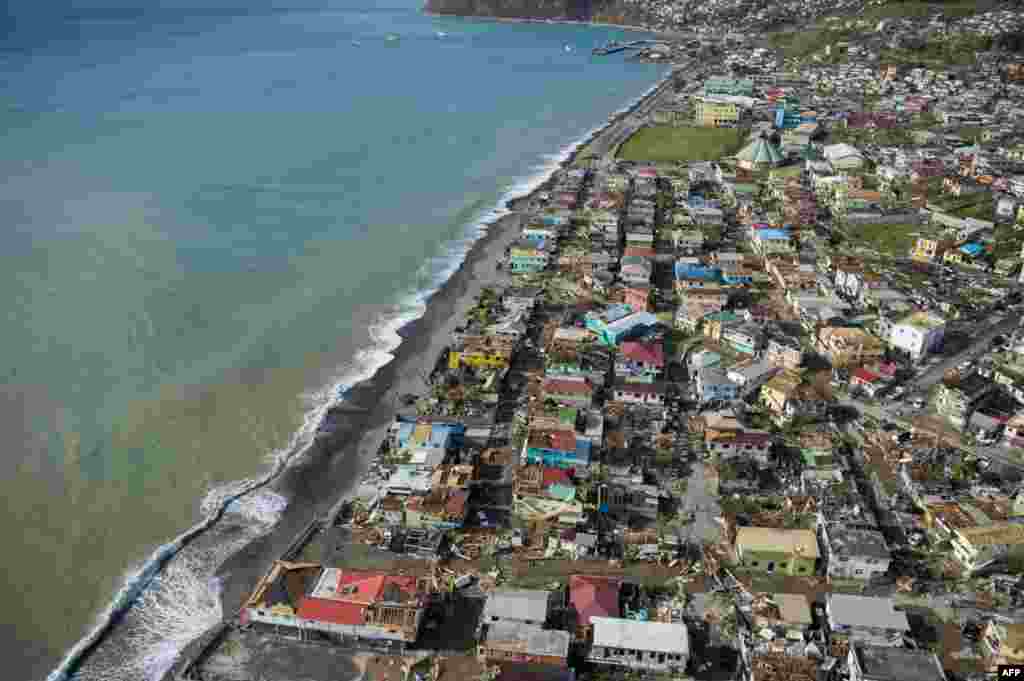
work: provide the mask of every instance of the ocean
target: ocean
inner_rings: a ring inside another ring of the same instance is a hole
[[[4,454],[0,461],[0,493],[6,501],[0,532],[8,562],[0,589],[0,625],[12,649],[4,679],[42,680],[89,630],[154,550],[199,521],[245,481],[258,478],[307,441],[338,388],[372,375],[399,343],[395,330],[421,313],[427,296],[454,270],[501,202],[543,179],[570,147],[665,75],[663,68],[590,55],[591,48],[627,34],[613,28],[491,22],[426,16],[414,0],[307,0],[301,3],[61,0],[41,7],[19,0],[5,6],[0,47],[0,225],[0,318],[5,319],[0,374]],[[115,650],[104,650],[79,678],[113,681],[156,678],[183,643],[220,617],[212,571],[218,561],[272,524],[289,501],[268,489],[229,507],[233,532],[169,564],[166,573],[142,593]]]

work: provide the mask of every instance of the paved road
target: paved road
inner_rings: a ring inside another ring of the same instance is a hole
[[[1010,333],[1017,328],[1018,320],[1015,315],[1011,315],[1002,321],[978,330],[981,334],[972,343],[969,347],[957,354],[942,360],[938,363],[929,367],[923,374],[908,382],[908,386],[920,390],[927,390],[940,381],[947,370],[954,368],[963,361],[976,359],[990,350],[992,341],[997,335]]]
[[[694,512],[694,522],[688,526],[689,537],[698,542],[717,536],[720,527],[714,519],[722,514],[716,497],[708,492],[704,470],[704,464],[698,461],[693,464],[692,471],[688,479],[687,489],[682,501],[681,513],[685,515]]]

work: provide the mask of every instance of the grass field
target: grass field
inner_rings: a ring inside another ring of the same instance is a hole
[[[744,133],[741,129],[690,127],[655,126],[642,128],[626,141],[619,150],[618,157],[623,160],[659,162],[716,160],[724,156],[731,155],[741,148],[744,138]]]
[[[906,256],[913,245],[922,229],[921,225],[907,224],[883,224],[849,226],[845,230],[851,243],[870,247],[880,252],[891,255]]]

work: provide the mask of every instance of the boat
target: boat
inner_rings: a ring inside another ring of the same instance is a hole
[[[400,37],[396,34],[391,33],[393,34],[389,34],[384,38],[388,42],[395,42],[399,41]]]
[[[563,48],[565,52],[572,52],[574,48],[570,45],[566,43],[563,47]]]
[[[357,40],[352,40],[350,44],[354,47],[361,47],[361,42]]]
[[[442,31],[437,31],[435,35],[436,35],[437,38],[441,39],[447,37],[448,35],[446,32]]]

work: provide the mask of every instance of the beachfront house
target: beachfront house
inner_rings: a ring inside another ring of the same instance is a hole
[[[392,575],[382,572],[360,571],[337,568],[324,568],[315,563],[299,563],[276,561],[268,574],[261,579],[243,607],[241,618],[243,624],[257,623],[317,634],[338,642],[358,641],[389,644],[399,650],[416,640],[426,610],[428,589],[426,583],[413,576]]]
[[[509,269],[516,274],[524,274],[541,272],[545,269],[550,259],[550,254],[547,248],[548,242],[523,239],[509,247]]]

